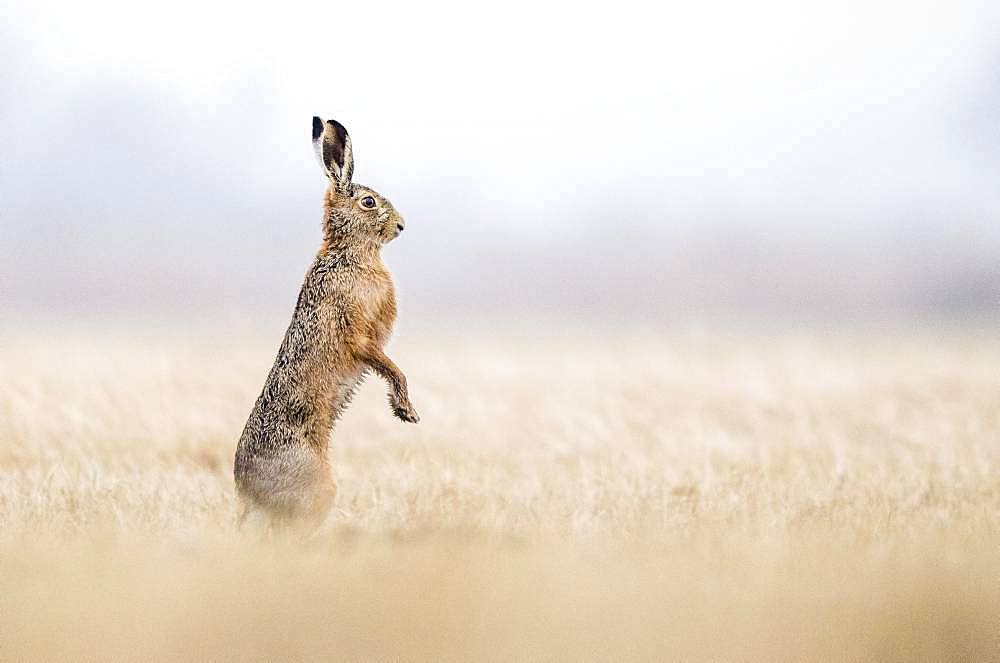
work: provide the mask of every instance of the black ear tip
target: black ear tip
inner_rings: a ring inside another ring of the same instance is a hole
[[[346,140],[348,133],[345,127],[341,124],[335,120],[327,120],[327,123],[333,130],[334,135],[342,142]]]
[[[321,136],[323,132],[324,126],[322,119],[316,116],[313,116],[312,121],[312,139],[317,140]]]

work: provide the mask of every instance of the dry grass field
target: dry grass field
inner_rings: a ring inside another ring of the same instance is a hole
[[[401,329],[388,351],[408,375],[421,424],[405,425],[391,417],[381,382],[369,379],[333,435],[339,503],[328,525],[308,541],[269,540],[235,530],[231,462],[234,446],[278,345],[280,333],[239,330],[223,325],[170,331],[107,328],[3,331],[0,339],[0,660],[221,660],[456,661],[461,660],[1000,661],[1000,336],[981,332],[738,334],[644,330],[561,331],[555,326],[500,332],[485,326],[442,334]]]

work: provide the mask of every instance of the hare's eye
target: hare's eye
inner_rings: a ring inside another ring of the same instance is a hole
[[[364,196],[360,201],[361,207],[368,209],[373,209],[376,205],[375,199],[371,196]]]

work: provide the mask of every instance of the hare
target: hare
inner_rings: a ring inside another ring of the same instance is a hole
[[[414,424],[420,420],[409,398],[405,376],[383,350],[397,314],[393,281],[380,256],[381,246],[399,236],[405,226],[402,218],[387,199],[369,187],[352,182],[353,158],[350,136],[340,123],[313,117],[313,148],[330,183],[323,201],[323,242],[304,280],[291,321],[273,365],[246,424],[236,450],[234,474],[238,497],[243,505],[240,524],[253,512],[260,512],[272,525],[295,522],[314,527],[323,522],[337,495],[328,457],[328,440],[335,422],[349,403],[360,382],[371,369],[388,383],[390,404],[395,417]]]

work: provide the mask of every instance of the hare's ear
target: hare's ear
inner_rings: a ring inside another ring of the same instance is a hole
[[[324,171],[334,184],[340,187],[345,187],[350,184],[353,174],[353,158],[350,138],[345,128],[333,119],[324,123],[320,118],[314,116],[312,131],[314,149]]]
[[[323,158],[322,140],[322,136],[325,124],[320,117],[314,116],[312,119],[312,141],[316,157],[324,173],[329,176],[326,165]]]

